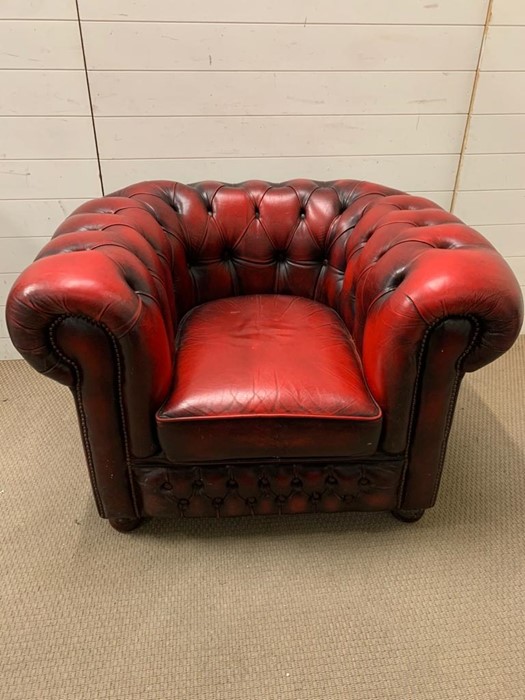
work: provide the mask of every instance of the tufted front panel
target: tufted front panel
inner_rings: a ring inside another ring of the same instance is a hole
[[[264,464],[222,465],[208,468],[204,465],[192,466],[179,466],[175,469],[163,466],[138,467],[133,470],[133,477],[138,487],[143,515],[177,517],[207,517],[353,511],[376,511],[392,509],[398,505],[402,468],[401,462],[357,462],[353,464]]]

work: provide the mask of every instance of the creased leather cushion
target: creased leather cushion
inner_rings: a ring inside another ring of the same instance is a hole
[[[168,457],[175,462],[223,460],[269,457],[274,458],[357,456],[371,455],[376,449],[381,428],[381,411],[367,389],[352,338],[339,316],[323,304],[296,296],[272,295],[249,295],[218,300],[196,307],[182,322],[178,337],[174,389],[157,416],[160,442]]]

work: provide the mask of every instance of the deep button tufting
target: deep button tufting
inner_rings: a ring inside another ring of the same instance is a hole
[[[334,476],[330,475],[326,478],[326,484],[333,486],[338,484],[337,480]]]
[[[406,273],[404,270],[399,270],[401,271],[396,271],[392,277],[389,284],[386,286],[389,288],[397,288],[403,281],[405,279]]]
[[[204,480],[199,479],[192,483],[193,490],[198,491],[202,490],[203,489],[205,485],[203,481]]]
[[[239,485],[238,484],[234,479],[231,479],[226,482],[226,484],[227,488],[232,490],[237,489]]]
[[[258,208],[256,207],[254,211],[254,215],[255,219],[259,219],[260,217],[260,212]]]
[[[370,479],[369,479],[365,477],[361,477],[358,481],[358,484],[361,486],[366,486],[370,484]]]
[[[173,487],[171,483],[169,482],[164,482],[161,486],[160,488],[164,491],[169,491],[173,489]]]
[[[322,482],[327,483],[330,476],[335,477],[332,473],[333,465],[317,466],[312,474],[312,464],[294,464],[292,477],[290,465],[262,464],[242,464],[228,467],[220,465],[214,466],[209,491],[205,490],[175,499],[166,494],[158,501],[164,514],[184,516],[217,516],[224,506],[226,510],[223,515],[260,514],[296,513],[314,510],[342,511],[352,509],[357,502],[360,510],[377,510],[380,504],[385,510],[396,505],[399,483],[399,461],[369,467],[380,476],[380,487],[356,490],[353,482],[362,474],[358,465],[337,466],[341,479],[323,489]],[[147,498],[148,490],[154,488],[155,483],[162,483],[165,477],[165,468],[151,467],[140,470],[137,479]],[[176,471],[182,483],[187,483],[188,479],[199,480],[200,467],[188,467]],[[231,478],[250,485],[250,494],[232,493],[226,485]],[[270,488],[265,491],[257,490],[256,481],[262,477],[262,469],[269,479]],[[296,478],[302,484],[303,477],[308,485],[305,491],[287,488]]]
[[[301,208],[299,214],[300,219],[305,219],[306,215],[306,212],[304,208]]]
[[[221,259],[224,261],[230,261],[234,258],[232,249],[225,249],[222,254]]]
[[[291,486],[295,489],[301,489],[303,484],[301,479],[297,477],[293,477],[291,481]]]
[[[274,258],[276,262],[280,262],[281,263],[285,262],[287,258],[286,251],[278,250],[279,251],[275,251]]]

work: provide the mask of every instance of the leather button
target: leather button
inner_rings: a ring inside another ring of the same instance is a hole
[[[293,477],[291,481],[291,486],[295,489],[301,489],[303,484],[302,483],[301,479],[297,477]]]
[[[318,502],[321,498],[321,494],[318,492],[312,492],[310,496],[310,500],[313,502]]]
[[[184,510],[188,508],[190,504],[190,502],[188,499],[182,498],[178,500],[178,505],[181,510]]]
[[[235,480],[231,479],[226,482],[227,489],[234,489],[238,488],[238,484]]]
[[[260,217],[260,213],[258,209],[255,209],[254,214],[255,219],[259,219]]]
[[[164,482],[161,486],[160,488],[165,491],[169,491],[173,489],[173,487],[171,483],[169,482]]]
[[[306,215],[306,213],[304,209],[301,209],[299,213],[299,216],[301,219],[305,219]]]
[[[231,250],[227,249],[223,251],[222,258],[223,261],[228,261],[232,260],[233,256],[233,254]]]
[[[194,490],[198,491],[204,488],[204,482],[201,480],[195,480],[197,481],[193,482],[192,486]]]
[[[363,477],[358,480],[358,484],[361,486],[366,486],[370,484],[370,480],[368,478],[364,477]]]
[[[325,480],[328,485],[337,485],[338,482],[336,478],[335,477],[330,475]]]
[[[277,262],[281,262],[281,263],[286,261],[286,255],[285,251],[276,251],[275,255],[275,259]]]

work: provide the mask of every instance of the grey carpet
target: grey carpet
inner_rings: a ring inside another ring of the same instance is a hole
[[[16,361],[0,363],[0,502],[1,518],[0,541],[0,698],[8,700],[184,700],[410,700],[523,700],[525,696],[525,341],[524,337],[505,358],[466,379],[460,399],[437,506],[415,525],[400,524],[388,514],[348,514],[220,520],[152,521],[131,535],[119,535],[95,515],[69,392]]]

